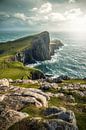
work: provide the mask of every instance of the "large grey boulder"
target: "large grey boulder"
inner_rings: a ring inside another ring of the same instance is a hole
[[[11,126],[17,122],[21,121],[23,119],[28,117],[29,115],[26,113],[19,112],[8,108],[5,104],[1,103],[0,104],[0,130],[6,130]]]
[[[12,109],[19,110],[25,107],[25,106],[33,104],[34,106],[39,107],[48,107],[48,104],[49,96],[40,90],[36,89],[28,88],[30,89],[26,88],[21,88],[12,86],[9,90],[10,90],[10,93],[6,93],[5,95],[1,95],[0,100],[1,98],[1,102],[3,100],[4,103]]]
[[[76,125],[76,121],[74,113],[70,110],[66,110],[65,108],[51,107],[49,109],[48,107],[45,111],[44,109],[44,115],[48,117],[48,118],[61,119],[62,120],[73,124]]]
[[[37,118],[32,118],[28,120],[28,119],[23,120],[19,123],[16,124],[12,127],[9,129],[15,130],[14,128],[16,128],[16,130],[20,130],[22,129],[23,130],[27,129],[27,130],[31,129],[29,130],[78,130],[77,125],[73,122],[74,123],[70,123],[62,119],[59,119],[58,117],[58,119],[54,117],[50,119],[44,119],[43,117],[43,119],[39,117],[35,117]],[[54,113],[57,112],[59,111],[56,111],[54,108]]]

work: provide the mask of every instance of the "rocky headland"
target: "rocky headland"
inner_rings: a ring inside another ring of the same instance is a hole
[[[45,31],[41,33],[33,36],[26,37],[13,41],[6,42],[4,43],[0,43],[0,55],[9,55],[9,60],[17,61],[22,62],[25,64],[35,63],[37,61],[41,61],[48,60],[50,59],[52,54],[54,54],[55,49],[57,49],[62,46],[63,46],[63,43],[59,40],[53,40],[51,43],[50,39],[49,32]]]

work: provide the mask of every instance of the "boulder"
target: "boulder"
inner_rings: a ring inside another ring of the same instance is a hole
[[[54,119],[52,118],[57,119],[61,119],[62,120],[73,124],[76,125],[76,121],[74,113],[70,110],[66,110],[65,108],[51,107],[49,109],[48,107],[45,111],[44,109],[44,115],[48,117],[46,118],[50,118],[49,119],[51,118]]]
[[[62,79],[57,77],[58,78],[52,78],[52,82],[55,83],[62,83]]]
[[[11,88],[11,85],[9,90],[11,90],[10,93],[4,94],[6,95],[1,95],[0,101],[1,100],[2,102],[2,99],[4,103],[8,106],[9,106],[9,108],[17,110],[20,110],[26,106],[29,105],[33,104],[34,106],[39,107],[47,107],[48,105],[49,96],[40,90],[36,89],[28,88],[30,89],[26,88],[21,88],[12,86]]]
[[[5,79],[1,79],[0,81],[0,85],[9,87],[9,81],[8,80],[4,78]]]
[[[27,113],[18,112],[14,110],[7,108],[6,109],[7,106],[6,105],[2,103],[2,105],[0,102],[0,130],[6,130],[11,126],[17,122],[18,122],[25,118],[29,116]]]
[[[39,88],[42,89],[44,91],[48,90],[52,87],[48,84],[44,84],[46,85],[43,85]]]
[[[12,127],[9,129],[15,130],[15,128],[18,130],[22,130],[20,129],[24,130],[26,129],[30,130],[28,129],[33,130],[78,130],[77,125],[74,123],[70,123],[61,119],[51,118],[53,119],[43,119],[45,118],[42,119],[39,117],[35,118],[32,118],[28,120],[28,119],[23,120],[20,122],[16,124]]]
[[[67,95],[69,96],[66,96],[67,101],[71,103],[74,103],[75,102],[75,98],[71,95]]]
[[[33,71],[30,73],[32,80],[42,79],[45,79],[45,75],[44,74],[42,71]]]
[[[66,75],[62,75],[57,78],[59,79],[66,80],[70,80],[70,77]]]

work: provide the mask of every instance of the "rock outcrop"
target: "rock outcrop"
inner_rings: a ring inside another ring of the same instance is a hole
[[[50,47],[50,55],[53,55],[56,49],[58,49],[63,46],[63,45],[62,41],[58,40],[53,40],[52,42],[51,40]]]
[[[0,81],[0,85],[9,87],[9,81],[8,80],[4,78],[5,79],[1,79]]]
[[[28,88],[22,88],[10,85],[10,84],[11,83],[15,81],[11,80],[8,81],[7,79],[3,79],[1,80],[0,81],[0,130],[6,130],[15,123],[20,121],[25,118],[29,116],[27,113],[18,112],[22,109],[28,106],[29,105],[33,105],[33,106],[38,108],[43,107],[48,107],[48,104],[49,96],[47,96],[47,94],[38,89]],[[17,82],[21,83],[21,81],[24,82],[21,80],[17,80]],[[10,83],[9,82],[9,81],[11,82]]]
[[[54,83],[49,83],[43,80],[43,83],[42,81],[22,80],[14,80],[14,81],[10,79],[9,80],[5,79],[1,79],[3,80],[0,80],[0,119],[0,130],[5,130],[10,129],[15,130],[23,130],[27,129],[34,130],[78,130],[76,123],[76,119],[74,114],[73,111],[67,109],[63,107],[58,107],[52,106],[48,107],[48,100],[50,100],[50,98],[55,97],[59,99],[62,99],[62,101],[67,101],[67,103],[75,103],[75,100],[73,96],[71,95],[67,95],[65,94],[65,90],[71,90],[71,88],[76,89],[73,91],[77,90],[77,92],[82,88],[86,88],[86,85],[79,85],[78,84],[79,88],[77,88],[77,85],[70,84],[69,86],[64,86],[59,88],[58,84]],[[24,84],[33,82],[35,83],[40,82],[41,88],[39,89],[33,88],[26,88],[15,86],[14,86],[10,83],[17,84]],[[23,112],[28,112],[33,107],[35,107],[39,112],[39,109],[40,109],[40,114],[39,114],[35,117],[31,117],[30,113],[28,114]],[[57,90],[55,91],[59,90],[59,93],[53,93],[53,91],[49,92],[43,92],[42,90],[48,90],[48,89]],[[27,109],[27,110],[28,111],[22,111],[25,109]],[[28,109],[28,108],[31,107],[29,110]],[[6,85],[5,83],[6,80]],[[21,110],[22,112],[20,112]],[[15,124],[16,122],[17,124]],[[16,125],[18,124],[18,126]],[[48,86],[45,86],[46,85]],[[58,103],[58,100],[57,101]]]
[[[2,90],[1,87],[2,89],[1,85],[0,87],[2,94],[0,94],[0,101],[1,101],[6,104],[9,108],[17,110],[20,110],[24,107],[30,104],[32,104],[37,107],[43,107],[41,106],[46,107],[48,107],[48,102],[46,101],[50,98],[46,95],[48,94],[43,93],[41,90],[29,88],[23,88],[11,86],[10,87],[9,89],[6,89],[6,87],[7,86],[3,86],[3,88],[5,87],[5,91],[4,88],[2,92]],[[6,92],[5,93],[5,94],[2,93]]]
[[[19,112],[8,108],[6,105],[7,104],[1,103],[0,104],[0,130],[6,130],[10,127],[17,122],[21,121],[23,119],[28,117],[29,115],[26,113]]]
[[[33,130],[78,130],[76,123],[76,121],[74,113],[72,111],[68,111],[64,108],[50,107],[52,108],[48,108],[43,111],[43,112],[45,119],[43,117],[43,119],[40,117],[38,117],[30,119],[23,120],[18,124],[13,125],[16,126],[11,128],[13,129],[12,130],[14,130],[14,128],[16,128],[16,130],[20,130],[22,127],[22,130],[28,129]]]

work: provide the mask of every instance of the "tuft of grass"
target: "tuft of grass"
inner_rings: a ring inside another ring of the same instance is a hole
[[[79,130],[86,130],[86,113],[85,113],[77,112],[79,113],[75,113],[76,117],[77,123]]]
[[[29,106],[28,106],[21,110],[21,112],[25,112],[29,114],[29,117],[39,117],[43,118],[44,117],[42,112],[44,108],[38,108],[33,106],[35,105],[31,105]]]

